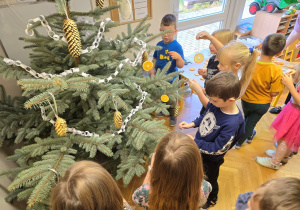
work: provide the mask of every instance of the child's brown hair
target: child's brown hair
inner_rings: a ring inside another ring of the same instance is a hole
[[[161,21],[161,25],[167,26],[174,25],[174,26],[176,30],[176,19],[175,15],[171,14],[168,14],[164,16]]]
[[[241,88],[241,84],[238,78],[231,72],[219,72],[219,73],[212,77],[207,83],[205,88],[206,92],[207,95],[211,97],[218,97],[224,100],[225,101],[233,97],[233,98],[237,99],[240,95]]]
[[[123,198],[120,190],[117,185],[115,181],[107,171],[100,165],[94,162],[90,161],[81,161],[73,164],[66,172],[62,180],[52,189],[51,196],[51,203],[50,201],[51,210],[94,210],[98,209],[105,210],[123,210]]]
[[[193,139],[192,139],[187,135],[182,132],[174,131],[164,136],[158,144],[155,151],[155,158],[151,173],[150,185],[151,191],[149,199],[149,209],[154,210],[164,210],[168,209],[177,210],[198,210],[198,207],[200,199],[202,181],[204,176],[201,155],[199,149]]]

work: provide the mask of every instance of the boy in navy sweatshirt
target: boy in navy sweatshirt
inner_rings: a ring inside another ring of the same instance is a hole
[[[201,209],[206,209],[216,204],[219,188],[217,180],[219,175],[219,168],[224,162],[224,156],[228,150],[232,148],[240,137],[244,134],[245,130],[244,120],[241,112],[236,105],[236,99],[240,96],[241,85],[239,79],[230,72],[220,72],[207,82],[205,89],[206,93],[209,97],[209,100],[203,92],[202,88],[196,80],[189,80],[189,84],[191,89],[196,92],[202,104],[206,108],[204,114],[196,118],[192,123],[182,122],[178,125],[180,129],[184,128],[185,129],[193,127],[199,127],[194,140],[198,146],[202,155],[204,170],[207,177],[207,181],[211,183],[212,187],[212,191],[209,196],[206,203]]]

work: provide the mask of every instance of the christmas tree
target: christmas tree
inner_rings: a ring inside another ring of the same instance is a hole
[[[96,9],[89,12],[80,12],[72,11],[69,7],[69,1],[56,0],[58,13],[47,16],[40,16],[29,21],[26,32],[33,37],[19,38],[29,44],[25,47],[31,50],[30,57],[31,61],[30,66],[25,66],[21,61],[0,57],[0,72],[4,78],[16,78],[23,91],[22,97],[12,99],[6,95],[3,86],[0,104],[1,119],[0,124],[1,146],[4,141],[14,144],[22,143],[22,147],[16,151],[9,159],[18,163],[19,167],[1,173],[14,178],[9,188],[10,192],[7,201],[28,199],[28,209],[49,209],[49,197],[52,187],[64,174],[71,164],[78,160],[87,159],[107,160],[115,166],[115,175],[117,180],[122,179],[125,186],[129,183],[134,175],[141,176],[145,171],[144,166],[148,158],[152,154],[157,143],[162,136],[169,132],[163,120],[157,120],[152,114],[162,112],[168,115],[168,105],[161,101],[161,97],[166,98],[173,102],[181,99],[181,95],[186,93],[186,87],[181,87],[182,81],[177,78],[172,84],[168,82],[179,72],[166,75],[168,64],[164,69],[158,70],[155,77],[144,77],[143,72],[151,67],[151,62],[147,60],[147,55],[157,47],[146,44],[169,31],[154,35],[147,32],[151,25],[146,23],[147,16],[140,22],[133,31],[129,23],[127,34],[123,33],[115,38],[106,37],[105,32],[114,27],[118,27],[119,23],[114,22],[109,19],[101,20],[101,15],[106,12],[119,6],[110,6],[104,9],[100,1]],[[98,22],[78,22],[79,17],[92,17]],[[38,28],[46,30],[49,35],[44,35],[38,32]]]

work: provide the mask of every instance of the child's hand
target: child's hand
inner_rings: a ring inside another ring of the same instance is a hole
[[[180,59],[181,57],[177,52],[173,51],[169,51],[168,53],[171,57],[172,59],[177,60],[175,59]]]
[[[205,31],[203,31],[199,32],[196,36],[197,41],[198,40],[203,39],[209,39],[211,35]]]
[[[202,89],[202,88],[198,82],[194,79],[193,80],[189,79],[189,85],[192,90],[197,93],[198,93],[203,90]]]
[[[187,129],[191,127],[190,123],[188,123],[184,121],[179,124],[179,128],[181,129],[185,128],[183,129]]]
[[[281,82],[289,89],[294,87],[293,83],[293,79],[291,75],[285,74],[282,76]]]
[[[200,69],[198,69],[198,74],[204,76],[202,75],[206,75],[206,71],[208,71],[204,68]]]

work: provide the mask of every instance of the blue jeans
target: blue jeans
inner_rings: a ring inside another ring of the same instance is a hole
[[[242,100],[242,104],[245,120],[245,134],[238,139],[238,144],[242,145],[246,139],[252,135],[253,133],[253,131],[257,123],[261,118],[268,110],[270,106],[270,103],[266,104],[255,104],[246,102]]]

